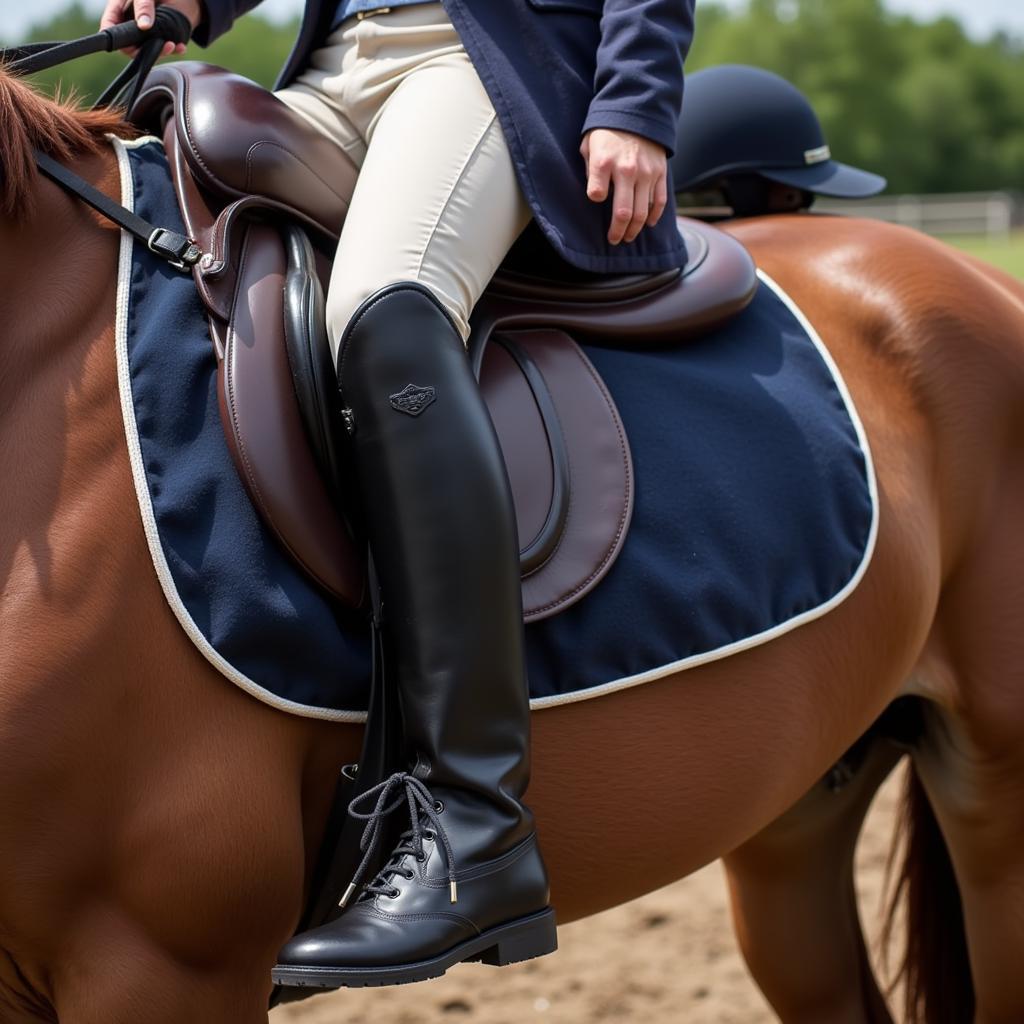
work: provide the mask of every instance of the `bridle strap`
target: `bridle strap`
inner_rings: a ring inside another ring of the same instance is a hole
[[[153,36],[142,43],[134,58],[108,86],[94,104],[94,109],[113,106],[121,106],[126,110],[131,110],[142,89],[144,83],[160,56],[166,40],[159,36]]]
[[[102,30],[94,34],[71,41],[45,42],[32,43],[0,50],[0,61],[6,64],[5,70],[10,74],[25,75],[48,69],[79,57],[137,46],[158,38],[162,42],[187,43],[191,34],[191,26],[183,13],[166,6],[157,7],[154,25],[149,29],[143,30],[132,20]]]
[[[159,228],[125,207],[113,201],[86,181],[41,151],[35,149],[34,157],[41,173],[146,244],[149,249],[177,269],[188,271],[197,264],[204,254],[196,243],[183,234],[164,228]]]
[[[68,42],[30,44],[0,51],[0,61],[14,59],[5,67],[7,72],[22,75],[49,68],[74,58],[98,52],[138,46],[140,50],[106,90],[94,106],[108,106],[129,96],[123,106],[129,110],[166,42],[187,43],[191,34],[191,26],[186,16],[173,8],[161,5],[156,11],[154,26],[142,31],[134,20],[116,25],[89,36]],[[108,197],[79,176],[40,150],[35,148],[33,155],[37,166],[42,174],[147,245],[148,249],[177,269],[190,271],[203,256],[203,252],[193,240],[178,232],[156,226]]]

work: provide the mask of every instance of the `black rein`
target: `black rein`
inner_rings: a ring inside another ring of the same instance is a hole
[[[132,20],[70,42],[41,42],[0,50],[0,63],[9,74],[24,75],[50,68],[78,57],[130,47],[139,47],[136,55],[104,92],[95,105],[101,107],[120,105],[129,110],[166,43],[188,43],[192,26],[180,11],[161,5],[156,11],[155,23],[151,29],[143,30]],[[204,254],[194,241],[177,232],[155,226],[109,198],[80,177],[36,148],[33,155],[40,172],[60,186],[145,243],[150,250],[177,269],[190,270]]]

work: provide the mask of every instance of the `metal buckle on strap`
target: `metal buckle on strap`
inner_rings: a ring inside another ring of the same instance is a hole
[[[194,240],[167,229],[157,228],[151,234],[147,242],[148,249],[163,259],[172,267],[189,273],[203,256],[202,250]]]
[[[366,10],[357,11],[356,16],[359,21],[372,16],[389,13],[392,9],[392,7],[384,6],[382,7]]]

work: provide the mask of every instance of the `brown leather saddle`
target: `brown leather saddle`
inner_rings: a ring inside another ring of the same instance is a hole
[[[306,573],[344,604],[357,607],[364,599],[364,556],[343,515],[344,433],[323,317],[323,284],[358,171],[346,155],[270,93],[246,79],[209,65],[186,62],[160,67],[151,75],[130,115],[133,123],[162,137],[186,228],[205,253],[193,274],[208,317],[219,366],[218,383],[223,427],[238,470],[262,518]],[[502,445],[512,483],[520,537],[526,620],[550,616],[586,595],[606,574],[626,539],[635,491],[628,440],[612,398],[576,340],[620,347],[679,344],[712,330],[748,306],[758,286],[752,258],[736,240],[701,223],[679,219],[690,257],[686,267],[649,275],[608,276],[580,272],[557,258],[538,233],[525,232],[491,282],[472,316],[471,356]]]

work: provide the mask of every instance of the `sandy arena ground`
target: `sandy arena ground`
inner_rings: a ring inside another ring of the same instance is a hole
[[[344,991],[325,995],[272,1012],[271,1024],[525,1024],[588,1024],[593,1021],[632,1024],[768,1024],[776,1019],[748,976],[731,931],[721,867],[715,864],[684,880],[624,906],[560,929],[560,949],[554,956],[498,970],[477,965],[461,965],[436,981],[388,989]],[[858,883],[862,918],[873,943],[879,930],[883,881],[901,775],[896,772],[877,798],[858,852]]]

